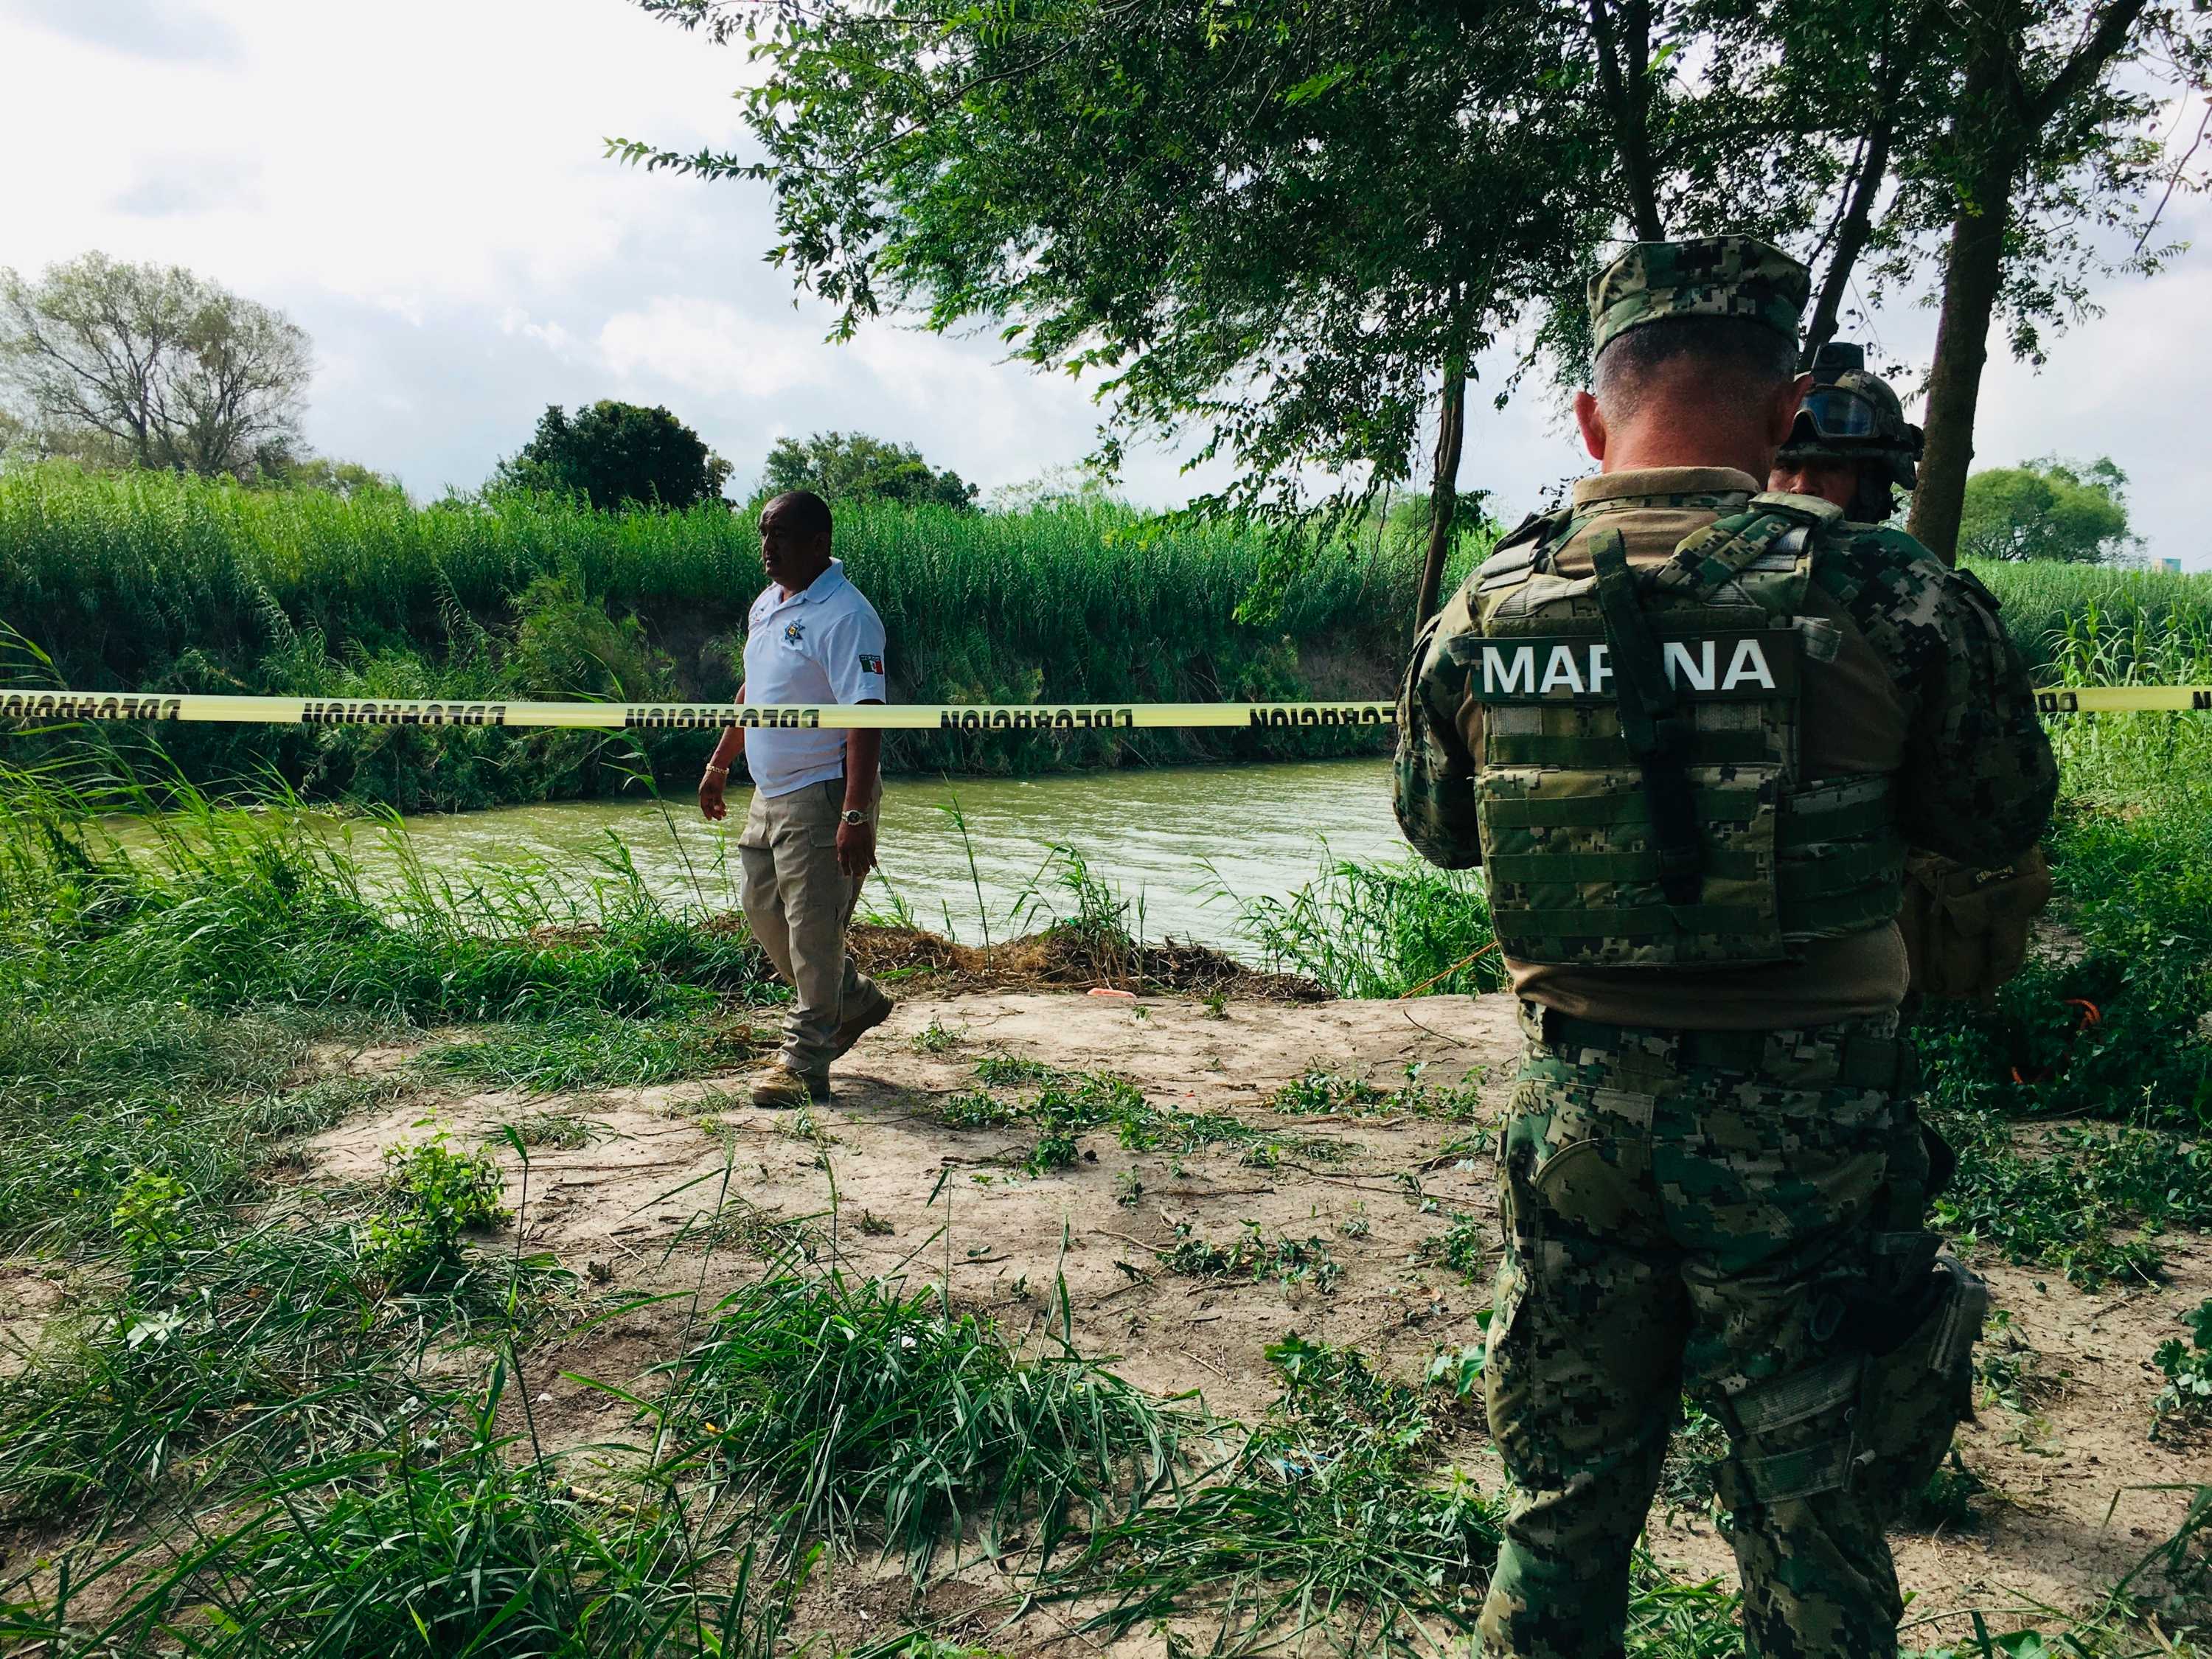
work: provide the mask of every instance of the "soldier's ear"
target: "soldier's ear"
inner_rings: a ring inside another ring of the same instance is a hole
[[[1575,416],[1589,453],[1601,463],[1605,458],[1608,434],[1602,413],[1595,398],[1588,390],[1576,392],[1573,407]]]

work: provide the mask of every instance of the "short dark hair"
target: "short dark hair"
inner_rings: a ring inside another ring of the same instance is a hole
[[[779,511],[787,517],[793,529],[801,534],[830,535],[833,531],[832,512],[825,501],[812,491],[800,489],[783,492],[770,500],[762,509],[762,519]]]
[[[1680,359],[1691,359],[1712,384],[1715,397],[1746,398],[1765,394],[1796,375],[1797,344],[1775,330],[1734,318],[1691,315],[1664,318],[1626,330],[1607,343],[1595,360],[1593,391],[1601,408],[1613,421],[1632,417],[1661,369]]]

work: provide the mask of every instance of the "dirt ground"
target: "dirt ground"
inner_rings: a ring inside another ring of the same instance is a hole
[[[1280,1121],[1263,1105],[1273,1091],[1314,1066],[1395,1086],[1415,1061],[1431,1086],[1479,1076],[1486,1124],[1502,1110],[1518,1040],[1505,997],[1316,1004],[1229,1000],[1217,1015],[1196,999],[972,993],[912,996],[839,1067],[835,1099],[805,1121],[752,1110],[739,1077],[553,1100],[490,1093],[447,1102],[439,1118],[462,1139],[535,1111],[574,1112],[592,1125],[589,1146],[532,1153],[522,1242],[587,1272],[590,1294],[697,1285],[708,1300],[759,1267],[757,1252],[697,1249],[700,1224],[735,1198],[760,1237],[793,1237],[799,1225],[852,1269],[948,1279],[957,1304],[989,1309],[1016,1334],[1043,1320],[1056,1272],[1066,1276],[1077,1345],[1153,1392],[1198,1390],[1214,1412],[1255,1417],[1276,1393],[1261,1350],[1288,1332],[1359,1347],[1384,1368],[1415,1379],[1437,1350],[1474,1342],[1487,1289],[1424,1253],[1457,1214],[1474,1216],[1493,1260],[1497,1234],[1490,1133],[1467,1156],[1468,1126],[1419,1116],[1297,1118],[1297,1132],[1340,1143],[1340,1156],[1247,1168],[1231,1146],[1180,1157],[1125,1152],[1108,1131],[1087,1136],[1074,1168],[1035,1177],[1020,1173],[1023,1129],[949,1130],[939,1114],[988,1054],[1032,1057],[1062,1070],[1109,1070],[1132,1079],[1157,1105],[1230,1111],[1255,1124]],[[2212,1249],[2202,1237],[2167,1237],[2168,1282],[2087,1296],[2060,1279],[1983,1263],[2021,1340],[2021,1412],[1993,1406],[1960,1437],[1965,1465],[1986,1485],[1968,1529],[1896,1537],[1910,1619],[1960,1626],[1969,1607],[2002,1616],[2027,1601],[2068,1609],[2094,1597],[2174,1526],[2185,1499],[2136,1488],[2212,1477],[2212,1456],[2149,1442],[2153,1349],[2212,1288]],[[542,1431],[574,1445],[619,1432],[609,1401],[561,1373],[627,1382],[679,1343],[688,1305],[678,1300],[526,1356]],[[1273,1237],[1322,1237],[1344,1271],[1334,1285],[1200,1282],[1164,1273],[1158,1260],[1181,1224],[1225,1243],[1249,1221]],[[312,1180],[373,1177],[381,1147],[422,1131],[420,1097],[325,1133],[308,1146]],[[864,1562],[816,1610],[843,1638],[890,1630],[906,1611],[904,1583]],[[1654,1552],[1685,1576],[1733,1580],[1732,1558],[1707,1521],[1653,1515]],[[1468,1430],[1454,1457],[1492,1490],[1500,1476],[1482,1436]],[[378,1069],[401,1057],[375,1051],[355,1064]],[[1034,1641],[1053,1633],[1048,1615],[1032,1615]]]

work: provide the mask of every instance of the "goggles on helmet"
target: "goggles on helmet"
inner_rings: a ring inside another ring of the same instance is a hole
[[[1869,441],[1877,435],[1880,414],[1872,400],[1861,393],[1837,386],[1817,386],[1808,393],[1801,407],[1801,416],[1807,420],[1819,436],[1834,440]]]

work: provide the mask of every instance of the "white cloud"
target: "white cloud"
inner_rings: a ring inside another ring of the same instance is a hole
[[[596,336],[599,354],[612,374],[629,383],[659,382],[714,396],[767,398],[821,378],[827,366],[819,334],[793,324],[787,311],[781,317],[750,316],[727,302],[692,296],[664,295],[608,318]]]
[[[0,0],[0,17],[41,26],[66,36],[154,60],[181,60],[220,57],[237,50],[237,36],[220,18],[183,0]]]

